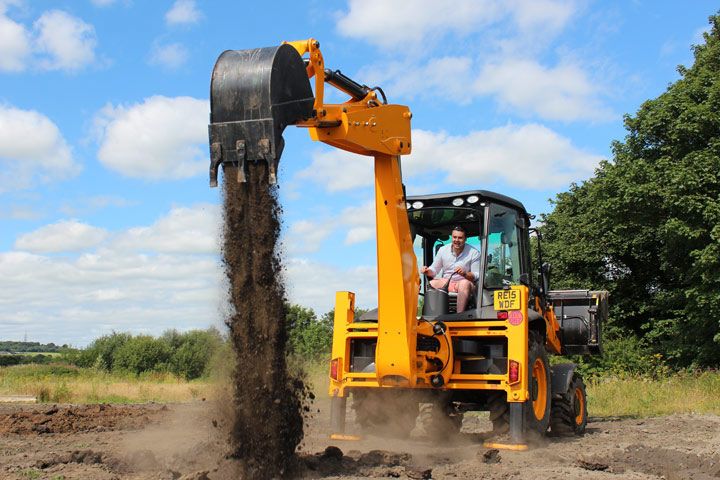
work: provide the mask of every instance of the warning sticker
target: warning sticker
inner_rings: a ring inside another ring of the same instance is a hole
[[[521,324],[523,320],[523,315],[521,311],[519,310],[513,310],[509,312],[508,320],[511,325],[516,326],[517,326]]]

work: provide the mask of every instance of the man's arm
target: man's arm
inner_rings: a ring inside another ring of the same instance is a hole
[[[425,273],[428,277],[433,278],[438,274],[439,274],[442,269],[442,253],[446,246],[442,246],[438,251],[430,267],[426,267],[426,271],[420,273]]]

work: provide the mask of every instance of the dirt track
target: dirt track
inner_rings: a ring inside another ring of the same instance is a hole
[[[586,436],[579,438],[548,438],[546,442],[526,452],[489,451],[481,445],[489,424],[482,416],[470,416],[464,421],[462,437],[452,444],[435,445],[416,431],[410,440],[401,442],[369,437],[357,442],[330,441],[325,437],[326,417],[325,405],[321,403],[307,429],[298,474],[302,478],[442,478],[475,479],[613,478],[720,479],[720,417],[707,415],[682,415],[645,419],[610,419],[590,421]],[[0,406],[0,478],[24,480],[30,478],[65,479],[222,479],[237,478],[233,461],[226,458],[227,444],[220,433],[224,427],[209,401],[190,405],[98,406]]]

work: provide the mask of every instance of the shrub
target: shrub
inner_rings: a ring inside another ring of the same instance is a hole
[[[174,346],[169,363],[171,372],[188,380],[199,378],[206,373],[211,358],[222,342],[222,337],[215,328],[206,330],[195,330],[180,334],[174,331],[166,332],[162,338],[169,346]]]
[[[150,336],[143,336],[129,337],[114,353],[112,367],[115,371],[123,371],[137,374],[148,371],[160,371],[166,368],[171,355],[171,350],[167,343],[160,339],[156,339]]]

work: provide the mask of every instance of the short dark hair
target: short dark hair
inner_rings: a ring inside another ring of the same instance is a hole
[[[465,233],[466,233],[466,231],[464,227],[460,225],[458,225],[454,227],[453,226],[452,231],[459,231]]]

